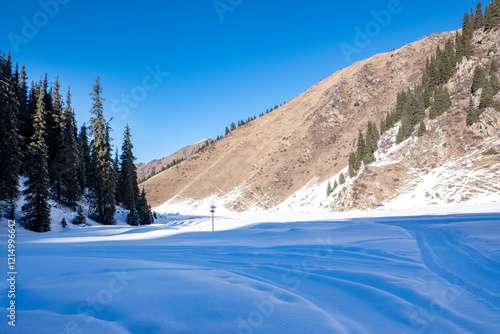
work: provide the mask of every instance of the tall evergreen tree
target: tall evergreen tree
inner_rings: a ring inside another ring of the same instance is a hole
[[[435,91],[434,98],[434,102],[432,106],[430,111],[430,115],[429,115],[431,119],[434,119],[439,116],[448,111],[451,106],[451,99],[448,91],[447,88],[443,87],[438,87]]]
[[[475,26],[474,27],[476,30],[479,29],[483,28],[485,24],[484,19],[482,6],[482,2],[478,2],[476,6],[475,22]]]
[[[425,133],[426,129],[426,127],[424,121],[421,121],[419,127],[417,134],[418,137],[420,137]]]
[[[80,194],[78,181],[79,173],[79,156],[77,139],[75,136],[76,130],[74,113],[71,104],[71,99],[70,86],[68,89],[64,111],[62,115],[61,124],[62,130],[61,143],[58,155],[61,162],[61,174],[60,178],[61,182],[61,200],[65,203],[72,209],[76,209],[76,203]]]
[[[58,201],[62,201],[62,177],[64,160],[63,153],[60,149],[62,146],[62,138],[63,128],[62,124],[63,112],[63,105],[62,98],[60,94],[60,85],[59,80],[58,76],[50,92],[46,92],[45,100],[50,102],[50,108],[47,108],[46,122],[47,126],[47,139],[48,155],[49,177],[52,187],[54,196]],[[45,78],[44,87],[47,85],[47,78]]]
[[[356,154],[353,152],[352,151],[349,155],[349,170],[348,168],[349,177],[353,178],[356,174]]]
[[[492,59],[490,67],[490,75],[493,74],[497,74],[499,70],[498,64],[495,59]]]
[[[137,212],[139,225],[148,225],[153,223],[153,215],[150,207],[147,202],[146,196],[144,188],[143,188],[138,200],[137,204],[136,209]]]
[[[109,126],[105,120],[103,112],[103,106],[102,89],[100,84],[99,77],[97,77],[91,95],[93,102],[91,110],[92,116],[90,120],[92,137],[91,146],[91,162],[93,170],[94,178],[91,185],[92,189],[92,197],[91,206],[92,214],[96,221],[105,225],[111,225],[115,223],[114,215],[115,211],[115,180],[112,165]]]
[[[37,232],[46,232],[50,230],[50,209],[48,201],[50,196],[49,188],[48,159],[47,146],[45,142],[44,136],[46,129],[45,121],[46,117],[46,113],[43,99],[42,89],[39,89],[37,105],[37,110],[33,121],[34,133],[29,144],[28,149],[27,179],[25,183],[26,188],[24,192],[26,202],[22,208],[24,215],[22,222],[25,228]]]
[[[327,196],[328,198],[333,191],[330,181],[328,181],[327,190]]]
[[[489,81],[487,81],[483,88],[483,90],[481,95],[480,106],[479,104],[480,109],[484,109],[491,105],[493,102],[494,91]]]
[[[482,88],[486,85],[487,79],[483,69],[481,66],[476,66],[473,77],[472,92],[473,93],[477,92],[480,88]]]
[[[457,30],[456,34],[455,41],[456,50],[455,48],[455,61],[460,63],[465,55],[464,45],[463,43],[462,36]]]
[[[345,177],[343,172],[341,172],[339,178],[339,184],[341,185],[345,184]]]
[[[474,102],[472,98],[473,97],[470,97],[470,101],[468,110],[466,120],[466,125],[468,125],[469,126],[473,124],[474,120],[474,110],[475,110],[474,106]]]
[[[77,177],[79,189],[79,196],[85,195],[86,188],[90,188],[91,181],[93,177],[93,173],[90,158],[90,150],[88,138],[87,133],[87,128],[84,123],[80,130],[78,138],[78,175]]]
[[[137,172],[135,164],[134,165],[135,158],[132,152],[133,147],[131,139],[130,127],[127,125],[124,132],[124,139],[121,151],[121,166],[119,176],[118,185],[117,187],[120,194],[120,201],[125,209],[132,210],[135,208],[139,198],[139,190],[137,180]]]
[[[358,143],[356,157],[356,169],[357,171],[360,167],[362,162],[363,162],[365,151],[365,143],[362,132],[360,130],[359,132],[358,139]]]
[[[14,201],[18,195],[18,183],[20,156],[21,153],[19,148],[17,127],[18,105],[19,101],[16,96],[17,84],[12,76],[12,69],[10,52],[5,60],[0,54],[0,133],[2,137],[0,141],[0,201],[6,201],[9,205],[5,208],[5,212],[9,218],[13,218],[14,210]],[[0,215],[3,210],[0,207]]]

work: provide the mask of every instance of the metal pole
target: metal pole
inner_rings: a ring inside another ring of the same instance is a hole
[[[215,209],[216,207],[212,204],[211,208],[210,206],[211,210],[210,210],[212,214],[212,231],[214,231],[214,217]]]

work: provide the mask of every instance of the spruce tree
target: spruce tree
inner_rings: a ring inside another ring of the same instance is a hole
[[[128,214],[127,216],[126,223],[132,226],[138,226],[139,224],[139,216],[137,210],[134,208],[132,208]]]
[[[479,106],[482,110],[486,108],[492,104],[493,102],[494,91],[489,81],[487,81],[483,88],[483,89]]]
[[[328,181],[327,190],[327,196],[328,198],[333,191],[330,181]]]
[[[465,55],[465,52],[463,43],[462,39],[462,35],[457,31],[456,33],[455,40],[455,61],[460,63]]]
[[[76,225],[85,224],[86,224],[86,218],[83,212],[83,210],[81,206],[78,206],[77,213],[77,214],[73,220],[72,219],[72,224]]]
[[[474,71],[472,88],[471,89],[472,93],[476,93],[479,89],[484,87],[487,81],[487,79],[483,69],[481,66],[476,66],[475,70]]]
[[[482,4],[481,2],[478,2],[476,6],[475,22],[475,26],[474,27],[476,30],[479,29],[483,28],[485,24],[484,19],[483,13]]]
[[[353,178],[356,174],[356,154],[353,152],[352,151],[349,155],[349,177]]]
[[[62,201],[62,178],[64,159],[62,151],[61,153],[63,127],[62,123],[63,113],[63,104],[60,92],[60,85],[57,76],[56,80],[50,92],[44,92],[46,95],[45,100],[50,102],[49,108],[47,108],[46,122],[47,126],[47,139],[48,155],[49,177],[52,186],[53,194],[58,201]],[[46,84],[47,78],[45,78],[44,88]]]
[[[338,186],[337,180],[335,180],[332,190],[333,192]]]
[[[148,205],[145,192],[143,188],[138,200],[136,208],[138,217],[139,225],[148,225],[153,223],[153,214],[152,214],[150,206]]]
[[[7,201],[7,206],[5,210],[7,218],[14,218],[14,202],[18,195],[18,183],[20,159],[20,149],[18,139],[17,125],[18,107],[19,100],[16,96],[17,84],[12,76],[12,69],[10,56],[10,52],[6,60],[0,54],[0,133],[2,137],[0,141],[0,201]],[[0,215],[3,210],[0,207]]]
[[[133,146],[131,142],[131,138],[130,127],[127,125],[124,132],[124,139],[121,151],[121,164],[117,188],[120,195],[121,202],[124,208],[128,210],[133,210],[137,203],[139,196],[139,190],[137,180],[137,172],[135,164],[134,165],[135,158],[132,152]]]
[[[490,75],[494,74],[493,73],[497,74],[499,70],[498,64],[497,63],[495,59],[494,58],[491,62],[490,69]]]
[[[425,133],[426,129],[426,127],[424,121],[421,121],[419,127],[417,134],[418,137],[420,137]]]
[[[109,125],[105,120],[103,112],[103,106],[102,89],[99,80],[97,76],[91,95],[93,102],[91,110],[92,116],[90,120],[92,136],[91,146],[91,162],[94,173],[94,179],[92,183],[92,197],[91,206],[92,214],[96,221],[105,225],[111,225],[115,223],[114,215],[115,211],[115,182],[114,173],[112,167],[111,149],[110,142]]]
[[[72,106],[71,105],[71,98],[70,87],[68,87],[66,102],[61,122],[62,132],[61,145],[59,151],[60,160],[62,163],[60,180],[61,178],[61,193],[62,201],[70,207],[70,208],[75,209],[77,200],[78,200],[80,194],[78,181],[79,173],[79,156],[77,139],[75,133],[76,133],[75,118]]]
[[[48,202],[50,195],[49,188],[48,159],[47,146],[44,139],[46,130],[45,120],[46,114],[43,98],[43,90],[39,89],[37,105],[37,110],[33,121],[34,133],[28,148],[28,152],[27,179],[25,183],[26,188],[24,192],[26,202],[22,208],[24,216],[22,222],[26,229],[37,232],[46,232],[50,230],[50,207]]]
[[[360,167],[362,162],[363,162],[365,150],[365,143],[362,132],[360,130],[359,132],[358,139],[358,143],[356,157],[356,169],[357,171]]]
[[[339,184],[341,185],[345,184],[345,177],[343,172],[341,172],[339,178]]]
[[[230,131],[232,131],[236,129],[236,126],[234,122],[232,122],[230,126]]]
[[[399,128],[396,138],[396,144],[398,144],[404,141],[405,137],[404,139],[404,132],[402,124]]]
[[[466,125],[470,126],[471,125],[474,123],[474,110],[475,110],[474,106],[474,102],[471,96],[470,98],[469,108],[468,110],[466,120]]]
[[[84,123],[80,130],[78,138],[78,164],[77,179],[78,183],[79,195],[81,196],[85,195],[86,188],[90,188],[90,184],[92,180],[92,171],[90,159],[90,150],[88,138],[87,133],[87,128]]]
[[[490,84],[492,89],[492,95],[494,96],[500,92],[500,82],[498,77],[497,74],[493,73],[491,76],[490,80]]]
[[[433,119],[441,115],[445,112],[448,111],[451,106],[451,99],[448,90],[444,87],[438,87],[435,91],[434,102],[431,108],[430,113],[430,118]]]

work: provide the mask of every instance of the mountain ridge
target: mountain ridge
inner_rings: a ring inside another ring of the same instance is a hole
[[[202,199],[208,199],[231,211],[243,211],[260,209],[269,210],[285,201],[313,180],[320,182],[332,178],[347,166],[349,152],[354,150],[358,135],[358,130],[365,127],[367,121],[379,122],[385,116],[388,109],[394,108],[397,94],[402,90],[410,89],[421,80],[426,61],[435,51],[438,45],[442,46],[457,33],[454,31],[434,34],[390,52],[375,55],[338,71],[331,76],[321,81],[277,110],[238,129],[205,150],[144,184],[150,202],[165,211],[173,210],[183,202],[192,207],[207,204]],[[385,201],[387,194],[372,201],[368,206],[352,200],[353,196],[348,200],[331,203],[329,210],[346,210],[368,208]],[[395,191],[398,185],[389,185],[387,192]],[[460,109],[464,105],[460,99]],[[348,201],[356,204],[346,205]]]

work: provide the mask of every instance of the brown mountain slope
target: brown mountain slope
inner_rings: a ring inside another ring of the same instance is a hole
[[[212,139],[207,139],[191,145],[187,146],[168,156],[161,159],[156,159],[151,161],[147,163],[140,163],[136,164],[138,177],[140,179],[145,177],[149,177],[160,171],[164,167],[171,163],[175,160],[183,159],[187,159],[194,155],[198,150],[202,146],[208,141],[212,141]]]
[[[454,31],[432,35],[395,51],[378,55],[341,70],[317,84],[279,109],[236,130],[207,149],[177,166],[160,174],[144,183],[148,199],[154,207],[167,201],[174,202],[186,199],[200,199],[212,195],[223,196],[237,189],[237,195],[224,203],[227,209],[242,211],[254,206],[269,208],[281,202],[314,178],[325,179],[337,173],[347,165],[348,154],[355,148],[359,129],[365,127],[368,120],[378,122],[385,116],[387,109],[394,107],[397,93],[419,82],[427,57],[434,53],[437,45],[443,45],[447,39],[454,36]]]

